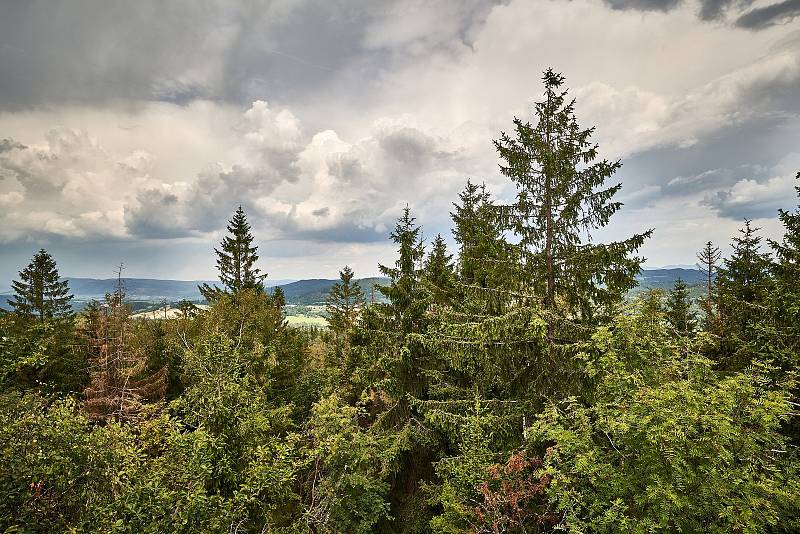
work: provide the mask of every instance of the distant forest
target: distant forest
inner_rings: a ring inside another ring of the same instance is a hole
[[[800,358],[800,171],[796,198],[777,214],[785,232],[780,240],[763,240],[753,222],[745,220],[726,258],[710,240],[697,254],[699,269],[647,275],[639,252],[654,230],[644,227],[622,240],[602,244],[590,237],[621,209],[615,175],[622,162],[602,158],[591,129],[579,126],[562,75],[547,69],[531,123],[518,119],[494,141],[502,173],[517,190],[512,202],[502,204],[481,184],[469,180],[451,208],[452,232],[458,250],[449,251],[443,236],[426,236],[407,206],[389,236],[397,251],[394,263],[378,266],[382,277],[362,283],[346,265],[335,283],[318,281],[312,301],[324,302],[328,328],[291,326],[286,313],[292,285],[268,289],[247,215],[238,207],[215,254],[220,279],[197,287],[208,307],[182,300],[174,318],[134,319],[122,272],[108,293],[75,312],[69,280],[60,277],[55,259],[44,248],[20,271],[0,320],[0,526],[3,532],[139,532],[289,533],[800,532],[800,428],[797,372]]]

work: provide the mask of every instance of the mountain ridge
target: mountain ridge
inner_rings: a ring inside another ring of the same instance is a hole
[[[197,302],[203,300],[196,286],[203,283],[219,284],[218,281],[196,281],[141,278],[122,278],[128,299],[139,302],[159,302],[163,301],[176,302],[184,299]],[[275,287],[282,287],[287,304],[302,305],[316,305],[323,304],[330,288],[339,279],[312,278],[300,280],[273,280],[266,283],[269,293]],[[639,291],[653,288],[670,289],[677,278],[683,279],[689,286],[705,284],[705,274],[698,269],[672,268],[670,269],[643,269],[637,277]],[[117,278],[100,279],[76,277],[65,277],[77,302],[84,302],[94,299],[101,299],[116,288]],[[383,301],[383,296],[378,292],[372,290],[373,284],[387,284],[388,279],[380,277],[369,277],[358,280],[368,300]],[[8,308],[7,302],[12,292],[0,293],[0,308]]]

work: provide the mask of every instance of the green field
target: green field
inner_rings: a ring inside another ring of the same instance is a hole
[[[317,316],[295,315],[287,315],[286,320],[289,326],[298,327],[314,326],[315,327],[326,328],[328,324],[325,318]]]

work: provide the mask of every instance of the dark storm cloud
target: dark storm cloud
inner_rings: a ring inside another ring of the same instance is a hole
[[[638,187],[644,187],[647,193],[633,198],[625,204],[636,209],[646,207],[655,199],[676,198],[686,199],[701,198],[701,204],[712,209],[722,217],[734,220],[749,218],[774,217],[778,208],[786,208],[787,198],[791,198],[791,188],[787,188],[785,182],[776,182],[775,163],[790,154],[799,152],[796,141],[800,136],[800,126],[794,121],[774,117],[753,120],[743,124],[730,125],[688,147],[655,148],[635,155],[625,161],[620,174],[624,184],[634,184]],[[735,192],[743,183],[749,186],[735,195]]]
[[[246,103],[269,94],[270,99],[287,101],[329,80],[354,58],[364,65],[385,66],[386,52],[376,49],[364,56],[364,33],[370,22],[390,16],[393,8],[402,13],[402,0],[382,1],[364,6],[346,1],[255,2],[212,0],[181,0],[170,2],[108,0],[61,3],[35,0],[20,2],[3,2],[0,12],[0,109],[28,107],[47,102],[74,101],[96,103],[106,100],[159,100],[182,104],[198,98]],[[460,9],[459,24],[452,30],[458,35],[465,35],[479,13],[486,13],[493,2],[477,0]]]
[[[737,26],[744,28],[757,30],[778,24],[788,23],[796,17],[800,16],[800,0],[785,0],[785,1],[752,10],[738,18],[736,22]]]
[[[720,20],[731,7],[740,10],[752,4],[752,0],[699,0],[699,6],[698,15],[703,21]],[[683,0],[605,0],[612,8],[624,10],[631,9],[645,11],[657,11],[666,12],[676,8],[685,2]]]
[[[29,2],[5,2],[0,9],[0,103],[4,107],[27,106],[46,101],[78,100],[95,103],[105,99],[162,100],[181,103],[197,98],[247,100],[257,93],[282,94],[311,86],[330,76],[357,51],[365,14],[330,2],[303,2],[284,8],[273,2],[180,1],[176,2],[81,1],[64,4],[33,0]]]
[[[17,142],[12,138],[6,138],[4,139],[0,139],[0,153],[6,152],[17,149],[24,149],[27,147]]]
[[[168,190],[149,189],[138,194],[135,202],[125,205],[124,212],[125,227],[134,238],[165,239],[196,236],[223,228],[236,206],[241,205],[249,212],[260,212],[253,202],[254,198],[270,193],[283,180],[270,169],[259,170],[235,166],[228,171],[212,167],[201,173],[188,189],[178,194]]]
[[[176,224],[178,201],[177,195],[153,189],[138,192],[136,206],[125,206],[125,221],[127,229],[132,235],[144,238],[164,238],[181,237],[185,235],[185,231],[182,225]]]
[[[739,221],[746,219],[773,218],[776,216],[779,208],[785,207],[785,198],[777,197],[773,195],[762,198],[757,198],[737,199],[731,191],[719,191],[702,200],[702,204],[714,209],[720,216]]]
[[[646,11],[660,11],[664,12],[669,11],[681,4],[682,0],[606,0],[607,4],[613,8],[623,10],[632,9]]]

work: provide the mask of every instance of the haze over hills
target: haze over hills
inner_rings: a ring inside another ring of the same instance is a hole
[[[148,304],[166,301],[174,303],[184,299],[197,302],[203,301],[198,289],[200,283],[219,284],[219,281],[189,281],[134,278],[123,278],[127,297],[137,309],[145,308]],[[284,292],[287,304],[298,305],[308,305],[323,304],[329,291],[337,279],[307,279],[298,281],[288,280],[268,280],[265,285],[269,288],[280,286]],[[697,286],[705,283],[705,275],[697,269],[677,268],[667,269],[644,269],[637,277],[639,285],[635,292],[653,288],[670,289],[679,277],[689,286]],[[102,279],[68,277],[69,286],[75,297],[76,308],[82,308],[84,303],[93,299],[103,299],[106,293],[113,292],[117,282],[116,278]],[[387,278],[373,277],[359,280],[367,300],[383,301],[383,295],[370,289],[376,284],[384,284],[388,282]],[[7,302],[11,296],[11,291],[0,293],[0,308],[8,308]]]

